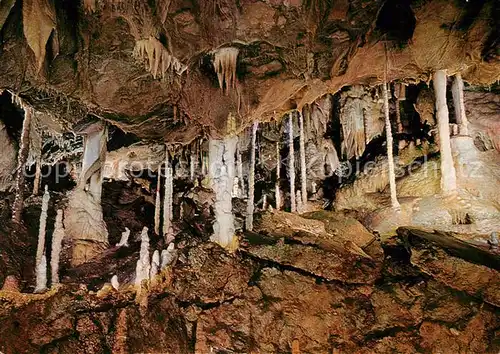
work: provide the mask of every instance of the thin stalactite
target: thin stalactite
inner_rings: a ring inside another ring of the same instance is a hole
[[[258,126],[258,122],[254,122],[252,129],[251,146],[250,160],[249,181],[248,179],[249,190],[247,204],[247,210],[245,224],[247,230],[252,232],[253,226],[253,220],[255,197],[255,179],[256,149],[256,138]]]

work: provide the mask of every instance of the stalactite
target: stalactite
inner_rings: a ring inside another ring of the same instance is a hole
[[[59,269],[60,255],[62,248],[62,242],[64,238],[65,234],[63,223],[63,211],[58,208],[57,212],[52,240],[51,257],[51,285],[53,286],[59,283]]]
[[[226,136],[223,140],[209,139],[209,179],[213,190],[215,194],[215,201],[214,205],[215,221],[213,225],[214,233],[211,240],[228,249],[232,249],[236,248],[235,239],[235,233],[234,216],[232,212],[232,200],[231,195],[235,172],[235,164],[234,157],[236,149],[237,140],[237,136]]]
[[[195,177],[195,168],[197,164],[196,158],[197,160],[197,155],[191,148],[190,159],[190,180],[193,181],[194,181]]]
[[[455,110],[456,121],[459,126],[459,134],[465,136],[469,135],[468,122],[466,115],[464,100],[464,95],[463,91],[464,87],[463,81],[460,73],[457,73],[454,78],[452,86],[452,91],[453,99]]]
[[[122,233],[120,241],[115,245],[118,247],[128,247],[128,241],[130,234],[130,229],[126,227],[125,226],[125,231],[123,232]]]
[[[25,183],[25,165],[29,154],[30,128],[33,112],[31,108],[25,105],[23,108],[25,112],[20,143],[20,148],[18,154],[18,160],[16,178],[16,192],[12,212],[12,220],[17,223],[21,223],[24,197]]]
[[[118,291],[120,286],[117,275],[113,275],[113,277],[111,279],[111,286],[117,291]]]
[[[35,293],[39,293],[45,291],[47,288],[47,260],[45,254],[41,257],[41,259],[39,263],[37,263],[36,270],[36,285],[34,291]]]
[[[48,186],[46,184],[44,194],[42,200],[41,212],[39,224],[39,230],[37,250],[36,257],[36,263],[34,263],[38,265],[40,263],[41,259],[45,252],[45,246],[46,226],[48,207],[50,199],[50,194],[48,190]]]
[[[250,156],[249,178],[248,181],[249,188],[247,204],[247,210],[245,224],[247,230],[251,231],[253,228],[253,218],[255,202],[255,179],[256,149],[256,139],[258,127],[258,122],[254,122],[252,129],[251,147]]]
[[[149,278],[153,286],[156,282],[156,276],[158,275],[160,268],[160,254],[158,250],[155,250],[153,254],[151,264]]]
[[[264,193],[262,200],[262,210],[265,211],[268,209],[267,195],[265,194]]]
[[[160,235],[160,231],[161,203],[160,189],[161,183],[161,166],[158,166],[158,173],[156,190],[155,197],[155,205],[154,226],[154,231],[156,235]]]
[[[161,255],[161,268],[159,269],[163,270],[173,262],[175,258],[176,254],[175,245],[174,243],[170,243],[167,248],[167,249],[162,250]]]
[[[393,139],[391,129],[391,125],[389,113],[389,106],[387,84],[384,79],[383,87],[384,109],[386,132],[387,154],[388,159],[389,173],[389,179],[391,199],[391,204],[393,208],[399,208],[400,206],[397,198],[395,172],[394,162],[393,155]]]
[[[447,193],[455,191],[457,187],[456,182],[456,174],[451,150],[449,120],[449,114],[446,99],[446,86],[447,76],[445,70],[437,70],[433,76],[433,84],[436,97],[436,114],[438,127],[441,162],[441,190],[445,193]]]
[[[404,96],[405,89],[405,85],[400,83],[399,84],[395,84],[394,90],[394,94],[396,98],[395,106],[396,114],[397,133],[402,133],[403,131],[403,127],[401,119],[401,101],[405,99],[405,94]]]
[[[280,183],[281,163],[280,147],[279,142],[276,142],[276,174],[275,193],[275,197],[276,209],[279,210],[281,209],[281,198]]]
[[[305,147],[304,126],[303,116],[301,112],[298,112],[299,118],[299,128],[300,140],[299,138],[300,146],[299,151],[300,155],[301,167],[301,182],[302,204],[303,208],[306,208],[307,204],[307,176]]]
[[[35,168],[36,168],[34,180],[33,190],[32,195],[36,196],[37,195],[39,194],[39,188],[41,180],[41,167],[42,162],[41,157],[38,157],[37,159]]]
[[[218,49],[214,53],[213,63],[218,79],[220,88],[226,92],[226,93],[235,88],[236,84],[236,72],[237,58],[239,53],[239,49],[231,47],[227,47]]]
[[[166,78],[174,74],[181,75],[187,68],[187,66],[180,62],[176,57],[172,56],[159,40],[151,36],[147,39],[139,40],[136,43],[133,53],[134,57],[138,60],[144,61],[146,70],[150,72],[153,76],[153,78]]]
[[[295,162],[294,143],[293,120],[293,113],[291,112],[289,113],[288,128],[288,135],[289,155],[288,159],[289,165],[289,174],[290,190],[291,212],[296,212],[295,187]]]
[[[141,233],[141,238],[140,255],[136,265],[136,275],[135,282],[136,286],[138,286],[140,291],[141,285],[143,280],[149,279],[150,271],[151,263],[150,265],[149,248],[149,243],[148,228],[144,227]]]
[[[364,153],[366,146],[366,141],[369,140],[368,134],[365,130],[365,122],[368,115],[368,107],[362,98],[364,94],[364,89],[360,86],[353,86],[349,92],[350,96],[347,97],[341,109],[340,120],[342,127],[343,134],[342,149],[342,154],[346,155],[348,160],[353,157],[360,158]]]

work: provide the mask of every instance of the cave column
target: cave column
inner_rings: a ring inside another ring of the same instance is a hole
[[[446,86],[447,76],[445,70],[439,70],[434,73],[433,82],[436,99],[436,113],[439,136],[439,140],[441,159],[441,188],[442,192],[447,193],[455,191],[457,187],[455,167],[452,156],[450,138],[449,115],[446,99]]]
[[[289,155],[288,159],[290,191],[291,212],[296,212],[296,205],[295,182],[295,162],[294,143],[293,120],[293,112],[290,112],[288,122],[288,133]]]
[[[389,174],[389,180],[391,200],[391,204],[393,208],[399,208],[400,206],[397,197],[396,185],[395,170],[393,154],[393,141],[389,111],[389,105],[387,85],[385,81],[383,85],[384,113],[385,117],[386,135],[387,151]]]
[[[281,165],[280,144],[278,140],[276,143],[276,176],[275,193],[275,197],[276,209],[279,210],[281,209],[281,198],[280,183]]]
[[[173,172],[169,156],[169,150],[167,145],[165,152],[165,191],[163,209],[163,232],[164,238],[168,244],[174,239],[172,227],[173,209]]]
[[[103,177],[103,168],[105,164],[107,137],[107,127],[102,122],[97,122],[79,133],[85,135],[82,168],[77,187],[71,192],[68,198],[68,204],[65,213],[65,220],[66,234],[73,240],[72,267],[86,262],[103,252],[108,246],[108,233],[102,210],[101,201]]]
[[[300,141],[299,139],[300,145],[300,151],[301,173],[301,184],[302,206],[302,210],[305,210],[307,206],[307,175],[306,164],[305,147],[304,124],[303,114],[299,110],[299,125]]]
[[[258,122],[254,122],[252,129],[251,144],[250,165],[249,178],[248,182],[249,186],[249,193],[247,203],[247,210],[245,224],[247,230],[252,231],[253,227],[253,220],[255,197],[255,179],[256,149],[256,138],[258,126]]]
[[[235,156],[237,141],[237,136],[230,135],[220,139],[209,138],[209,179],[213,190],[215,194],[215,201],[214,205],[215,219],[213,226],[214,233],[211,238],[212,241],[217,243],[227,249],[233,250],[237,248],[235,233],[234,216],[232,212],[232,192],[235,174]]]
[[[454,78],[452,86],[452,92],[455,111],[456,120],[459,127],[459,135],[469,136],[468,121],[466,116],[464,100],[464,94],[463,90],[464,88],[464,84],[460,73],[457,73]]]
[[[30,130],[32,117],[33,113],[31,107],[23,106],[25,113],[23,123],[19,152],[18,153],[18,160],[16,178],[16,192],[12,212],[12,220],[17,223],[21,222],[22,216],[25,186],[25,167],[29,152],[30,140]]]

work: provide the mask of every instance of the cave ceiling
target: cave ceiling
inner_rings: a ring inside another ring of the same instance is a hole
[[[373,85],[381,83],[386,72],[388,81],[429,81],[434,70],[447,68],[449,76],[459,71],[469,84],[490,85],[500,79],[499,50],[499,3],[494,1],[436,0],[404,1],[358,0],[190,0],[85,0],[81,2],[70,0],[1,0],[0,5],[1,46],[0,87],[14,93],[36,109],[56,118],[69,130],[89,116],[104,120],[144,139],[163,139],[173,143],[188,143],[201,134],[218,136],[246,128],[252,121],[280,119],[284,113],[311,103],[323,95],[336,92],[345,86],[356,84]],[[217,53],[230,53],[227,47],[236,49],[237,60],[234,68],[228,60],[222,68],[226,75],[235,72],[234,84],[222,89],[214,64]]]

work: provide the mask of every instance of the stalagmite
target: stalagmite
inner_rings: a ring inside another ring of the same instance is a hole
[[[27,106],[23,106],[25,113],[23,122],[22,133],[20,143],[20,148],[18,154],[18,160],[16,178],[16,193],[13,205],[12,214],[12,220],[17,223],[21,222],[22,216],[25,185],[25,166],[29,153],[30,129],[33,112],[31,108]]]
[[[57,212],[52,240],[51,257],[51,287],[59,283],[59,267],[60,255],[62,247],[62,242],[64,238],[65,234],[63,223],[63,211],[58,208]]]
[[[396,98],[395,108],[396,110],[396,115],[397,133],[402,133],[403,131],[403,127],[401,119],[401,107],[400,109],[401,104],[400,104],[405,98],[405,85],[401,83],[397,83],[399,84],[395,84],[394,91],[394,95]]]
[[[234,158],[237,141],[237,136],[226,136],[223,140],[209,139],[209,177],[212,188],[215,194],[215,204],[214,206],[215,220],[213,227],[214,233],[211,238],[212,241],[217,243],[226,248],[233,249],[235,240],[235,233],[234,216],[232,212],[232,200],[231,195],[235,173],[235,163]]]
[[[36,270],[36,285],[34,291],[35,293],[39,293],[45,291],[47,288],[47,260],[45,255],[43,255],[39,263],[37,263]]]
[[[88,261],[104,251],[108,246],[108,233],[106,224],[104,220],[101,202],[103,171],[106,157],[107,129],[103,123],[97,122],[78,133],[85,135],[84,150],[82,168],[77,186],[69,195],[67,207],[65,213],[65,227],[68,238],[72,239],[74,244],[71,262],[74,267]]]
[[[237,161],[237,170],[239,185],[239,189],[240,193],[239,198],[243,198],[245,195],[245,184],[243,172],[242,154],[240,145],[238,146]]]
[[[170,243],[166,249],[161,251],[161,268],[159,269],[163,270],[173,262],[175,258],[176,254],[175,245],[174,243]]]
[[[156,235],[160,235],[160,230],[161,198],[160,194],[161,172],[161,166],[159,166],[158,169],[158,173],[156,190],[155,205],[154,226],[154,231]]]
[[[170,242],[173,240],[172,222],[173,194],[173,173],[171,165],[169,159],[169,150],[167,147],[166,151],[165,168],[165,191],[163,209],[163,232],[164,238],[168,244]]]
[[[239,49],[231,47],[226,47],[218,49],[213,53],[214,55],[213,63],[218,79],[220,88],[224,90],[226,93],[235,87],[236,83],[236,72],[237,58],[239,53]]]
[[[158,250],[155,250],[153,254],[151,264],[149,278],[153,285],[156,281],[156,279],[155,279],[159,271],[160,267],[160,254]]]
[[[192,182],[195,178],[195,168],[197,163],[196,158],[197,160],[197,154],[192,150],[191,149],[190,158],[190,178]]]
[[[120,286],[117,275],[113,275],[113,277],[111,279],[111,286],[117,291],[119,290],[119,286]]]
[[[276,176],[275,191],[276,209],[279,210],[281,209],[281,199],[280,182],[281,164],[280,147],[279,142],[276,142]]]
[[[264,193],[262,200],[262,210],[265,211],[268,209],[267,195],[265,194]]]
[[[256,147],[256,138],[258,126],[258,122],[254,122],[252,129],[251,147],[250,162],[249,173],[249,177],[248,181],[249,189],[247,204],[247,210],[245,224],[247,230],[251,231],[253,228],[253,221],[254,207],[255,199],[254,201],[255,187],[255,171],[256,155],[255,151]]]
[[[300,150],[299,148],[301,167],[301,183],[302,203],[302,207],[305,208],[307,204],[307,176],[306,163],[305,148],[304,127],[303,114],[299,111],[298,113],[299,117],[299,125],[300,141],[299,139],[300,145]]]
[[[396,189],[396,182],[394,162],[393,153],[393,139],[392,135],[390,118],[389,113],[389,106],[387,84],[384,79],[383,87],[384,109],[386,132],[386,136],[387,152],[389,172],[389,179],[391,199],[391,204],[393,208],[399,208],[400,206],[397,198]]]
[[[289,149],[289,155],[288,159],[289,165],[289,174],[290,190],[291,212],[296,212],[295,187],[295,163],[294,144],[293,121],[293,114],[291,111],[289,115],[288,126],[288,133],[289,141],[288,139]]]
[[[126,227],[125,226],[125,231],[123,232],[122,233],[120,241],[115,245],[118,247],[124,247],[122,246],[128,247],[128,239],[130,235],[130,229]]]
[[[46,184],[44,194],[42,200],[41,213],[39,223],[39,230],[37,250],[36,257],[36,265],[40,264],[41,259],[45,252],[45,246],[46,226],[48,207],[50,198],[50,194],[48,191],[48,187]]]
[[[144,227],[141,233],[141,238],[140,255],[136,265],[136,273],[135,284],[140,288],[143,280],[149,279],[150,271],[151,263],[150,265],[149,248],[149,243],[148,228]]]
[[[456,180],[456,174],[451,150],[450,139],[449,114],[446,99],[446,84],[447,78],[445,70],[437,70],[433,76],[433,82],[436,99],[436,113],[439,136],[439,140],[441,160],[441,188],[442,192],[447,193],[455,191],[457,187]]]
[[[464,100],[464,95],[463,91],[464,87],[463,81],[460,73],[457,73],[454,78],[452,86],[452,92],[455,111],[456,120],[459,127],[459,135],[469,135],[468,122],[466,115]]]

